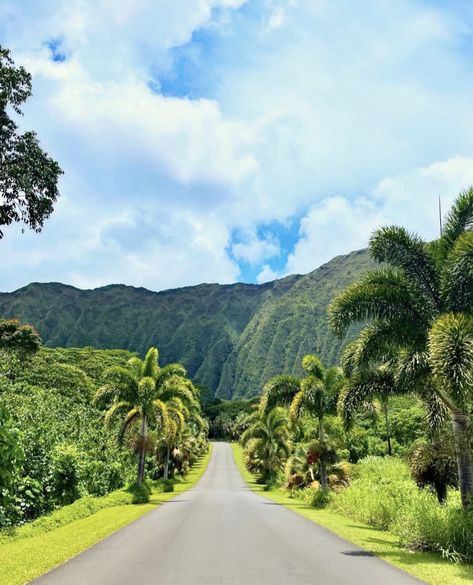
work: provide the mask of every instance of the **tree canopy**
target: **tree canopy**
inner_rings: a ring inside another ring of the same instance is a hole
[[[31,76],[23,67],[15,65],[8,50],[0,46],[0,226],[0,239],[4,234],[1,228],[15,222],[21,223],[35,231],[41,231],[44,222],[52,213],[54,204],[59,196],[58,181],[62,171],[58,163],[53,160],[41,147],[34,131],[21,132],[10,114],[22,115],[22,105],[32,94]]]

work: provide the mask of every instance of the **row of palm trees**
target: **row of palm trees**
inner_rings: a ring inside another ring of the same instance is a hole
[[[440,240],[426,243],[418,236],[401,227],[385,227],[376,231],[370,240],[369,251],[380,266],[368,272],[334,299],[329,308],[329,321],[333,330],[342,337],[357,332],[354,339],[344,350],[340,367],[325,368],[315,355],[305,355],[302,364],[305,374],[303,378],[287,375],[276,376],[264,386],[258,413],[242,437],[250,467],[264,469],[264,477],[272,477],[290,448],[288,426],[306,413],[318,421],[318,450],[320,483],[322,488],[327,488],[327,448],[323,418],[336,408],[337,401],[346,429],[354,425],[358,412],[373,409],[373,399],[378,398],[385,409],[386,423],[389,396],[407,394],[420,396],[425,402],[428,420],[435,435],[449,415],[455,440],[460,492],[464,509],[473,505],[472,415],[473,397],[473,188],[459,194],[447,217]]]
[[[168,480],[171,455],[183,438],[189,444],[206,434],[206,425],[200,414],[200,406],[197,390],[187,377],[185,368],[180,364],[171,364],[160,367],[158,360],[158,349],[151,347],[144,358],[133,357],[123,366],[112,367],[106,374],[107,383],[96,392],[95,402],[105,407],[105,424],[110,425],[113,420],[120,417],[119,439],[123,440],[126,434],[137,434],[136,448],[138,456],[137,484],[142,485],[145,476],[146,454],[149,449],[150,434],[157,436],[157,451],[164,452],[163,478]]]

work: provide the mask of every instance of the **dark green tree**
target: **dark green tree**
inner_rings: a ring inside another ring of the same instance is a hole
[[[32,94],[31,75],[22,67],[15,66],[9,51],[0,46],[0,221],[0,239],[4,235],[1,228],[15,222],[20,222],[37,232],[41,231],[44,222],[51,214],[59,193],[57,184],[62,171],[58,164],[43,151],[39,144],[36,134],[30,131],[21,133],[10,115],[11,109],[18,115],[22,114],[21,106]]]
[[[19,320],[13,319],[0,319],[0,355],[1,367],[8,378],[13,379],[15,371],[24,366],[28,358],[37,352],[41,346],[41,337],[33,326],[26,324],[21,324]]]

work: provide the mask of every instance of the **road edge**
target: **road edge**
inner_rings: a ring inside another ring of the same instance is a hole
[[[282,505],[303,517],[368,552],[372,553],[386,562],[430,585],[471,585],[473,578],[473,566],[453,564],[432,553],[416,552],[411,552],[404,549],[399,545],[395,536],[387,532],[376,530],[353,519],[339,514],[329,509],[318,509],[310,507],[290,497],[280,489],[265,491],[264,486],[257,483],[254,475],[246,469],[243,459],[243,449],[239,443],[230,443],[235,464],[248,487],[256,494],[276,502]]]

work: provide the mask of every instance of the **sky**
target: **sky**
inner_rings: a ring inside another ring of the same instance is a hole
[[[366,247],[372,231],[381,225],[400,224],[428,239],[438,237],[438,196],[445,211],[459,191],[473,184],[473,5],[463,0],[135,0],[0,0],[0,45],[9,48],[16,63],[24,65],[33,75],[33,96],[27,103],[20,127],[36,131],[45,150],[59,162],[64,171],[56,208],[40,235],[11,225],[0,242],[0,291],[12,291],[31,282],[58,281],[85,289],[117,282],[157,290],[210,282],[264,282],[293,273],[307,273],[339,254]]]

